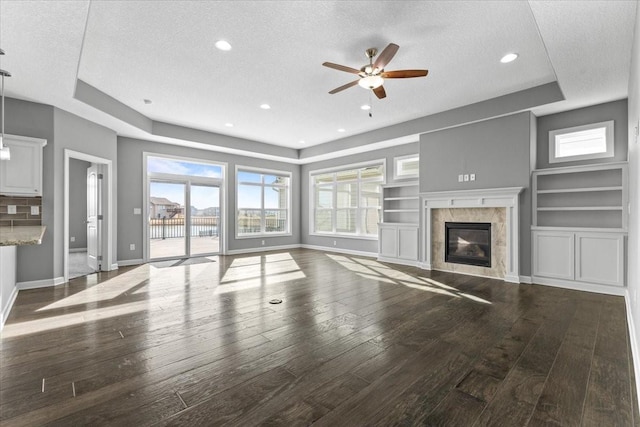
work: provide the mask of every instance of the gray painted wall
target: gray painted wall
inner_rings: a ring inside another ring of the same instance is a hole
[[[109,129],[59,109],[55,108],[54,113],[55,145],[54,156],[55,172],[53,176],[54,186],[54,211],[55,215],[54,230],[53,277],[63,277],[64,271],[64,150],[68,149],[112,161],[113,167],[113,213],[117,212],[117,146],[116,133]],[[113,219],[113,235],[114,243],[112,255],[114,263],[116,259],[117,237],[115,231],[117,227],[117,214]],[[107,239],[103,239],[103,253],[105,252]],[[106,220],[106,206],[103,200],[103,206]]]
[[[86,179],[87,169],[92,163],[72,158],[69,163],[69,203],[70,207],[69,214],[69,234],[70,238],[69,245],[69,249],[83,248],[87,248],[87,228],[85,222],[87,218],[86,212],[87,196],[87,188]],[[71,242],[71,237],[75,237],[75,241]]]
[[[118,261],[139,260],[143,258],[143,235],[144,219],[142,215],[133,215],[134,208],[143,208],[143,187],[145,180],[143,176],[143,152],[186,157],[217,162],[227,163],[227,181],[228,196],[226,205],[228,246],[229,251],[298,244],[300,240],[300,211],[299,207],[300,183],[300,166],[291,164],[210,151],[181,147],[149,141],[118,137],[118,181],[124,184],[118,194],[118,208],[117,215],[119,219],[118,234]],[[292,172],[292,236],[264,237],[245,239],[235,239],[235,208],[236,204],[235,187],[235,169],[236,165]],[[128,246],[135,243],[136,250],[131,251]],[[265,240],[265,245],[261,246],[261,240]]]
[[[539,169],[590,164],[626,161],[628,152],[627,99],[616,101],[573,110],[545,116],[538,117],[537,122],[537,168]],[[614,120],[614,157],[610,158],[596,159],[549,164],[549,131],[600,122]]]
[[[525,187],[520,197],[520,274],[526,276],[531,275],[531,244],[530,240],[531,212],[530,174],[532,160],[532,132],[535,136],[535,121],[530,111],[421,135],[420,142],[420,192],[498,188],[505,187]],[[458,175],[476,173],[476,181],[458,182]]]
[[[47,143],[43,151],[43,179],[42,222],[47,228],[41,245],[25,246],[18,247],[17,262],[17,282],[58,279],[63,276],[64,266],[64,149],[68,148],[81,152],[113,160],[115,168],[116,152],[116,136],[115,132],[69,113],[47,105],[7,98],[6,103],[5,129],[6,133],[47,139]],[[118,187],[114,182],[114,191]]]
[[[51,106],[14,99],[6,97],[5,132],[11,134],[47,139],[47,143],[43,151],[43,187],[42,210],[42,224],[48,228],[43,237],[41,245],[21,246],[17,248],[17,267],[16,278],[17,282],[53,278],[54,250],[54,179],[54,108]]]
[[[372,151],[325,161],[302,165],[301,174],[302,193],[300,198],[301,204],[301,223],[302,235],[301,244],[319,246],[341,250],[368,252],[374,254],[378,252],[378,241],[353,238],[348,238],[329,236],[321,236],[311,235],[309,226],[310,210],[310,199],[313,195],[309,186],[309,173],[312,171],[349,165],[373,160],[386,159],[386,171],[387,183],[393,182],[393,157],[419,153],[419,143],[409,143],[390,148]],[[336,240],[336,245],[332,244]]]

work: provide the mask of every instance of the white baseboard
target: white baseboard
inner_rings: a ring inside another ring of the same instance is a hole
[[[57,277],[57,278],[38,280],[34,281],[22,282],[17,282],[16,286],[18,290],[36,289],[37,288],[50,287],[60,285],[65,283],[64,277]]]
[[[113,263],[110,267],[108,271],[113,271],[118,269],[118,265],[120,264],[116,263]]]
[[[302,246],[298,244],[293,244],[291,245],[271,246],[250,248],[244,249],[228,250],[227,253],[229,255],[234,255],[254,253],[258,252],[275,251],[283,250],[296,249]]]
[[[87,252],[87,248],[69,248],[69,253]]]
[[[378,254],[377,252],[375,253],[360,251],[351,250],[332,247],[328,247],[303,244],[299,246],[302,248],[320,251],[327,252],[333,252],[351,255],[358,256],[373,258],[377,258]]]
[[[625,296],[625,288],[606,285],[602,285],[558,279],[554,279],[535,276],[531,276],[532,284],[536,284],[549,286],[568,289],[582,291],[619,296]]]
[[[432,270],[432,264],[424,262],[418,262],[418,267],[424,270]]]
[[[140,265],[145,263],[143,259],[133,259],[129,260],[121,260],[117,261],[117,265],[116,263],[114,269],[112,265],[112,270],[115,270],[119,268],[117,267],[131,266],[136,265]]]
[[[520,275],[519,277],[520,283],[527,284],[532,284],[532,280],[531,276],[526,276]]]
[[[5,303],[4,307],[1,307],[0,312],[0,331],[1,331],[9,315],[13,305],[14,304],[18,294],[18,288],[14,286],[10,296],[6,303]]]
[[[638,344],[635,326],[631,306],[631,297],[627,288],[624,296],[625,300],[627,319],[628,327],[628,331],[630,339],[631,353],[635,376],[636,397],[638,400],[638,404],[640,405],[640,384],[640,351]]]

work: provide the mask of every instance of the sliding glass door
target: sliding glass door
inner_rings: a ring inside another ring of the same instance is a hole
[[[224,169],[223,165],[181,158],[145,155],[148,182],[147,213],[148,217],[147,236],[147,259],[155,260],[219,254],[223,249],[223,208],[222,204]]]

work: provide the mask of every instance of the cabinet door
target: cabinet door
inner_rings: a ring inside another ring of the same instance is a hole
[[[408,260],[412,260],[416,261],[418,258],[418,227],[398,227],[398,258]]]
[[[396,227],[387,227],[379,226],[379,234],[379,252],[381,256],[393,258],[397,257],[398,248],[397,229]]]
[[[574,280],[574,233],[566,232],[533,231],[532,235],[533,239],[533,275],[537,276],[570,280]]]
[[[619,286],[624,286],[624,238],[621,234],[607,233],[576,233],[576,280],[592,283]]]
[[[10,195],[33,196],[42,196],[42,143],[16,139],[7,136],[5,143],[10,149],[11,159],[7,161],[3,161],[0,176],[0,193]]]

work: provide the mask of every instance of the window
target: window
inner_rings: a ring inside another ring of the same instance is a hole
[[[260,170],[238,167],[236,171],[237,190],[236,195],[236,237],[253,237],[265,235],[281,235],[290,233],[290,188],[291,174],[287,172]]]
[[[381,192],[381,185],[384,180],[384,162],[378,162],[374,164],[329,172],[319,171],[311,172],[310,181],[313,188],[312,208],[313,212],[311,229],[317,234],[330,234],[373,237],[377,237],[380,218]]]
[[[412,154],[414,155],[403,156],[394,158],[394,179],[418,178],[419,174],[419,154]]]
[[[612,157],[614,156],[614,121],[604,122],[586,125],[551,131],[549,133],[549,163],[556,163],[572,161]]]

